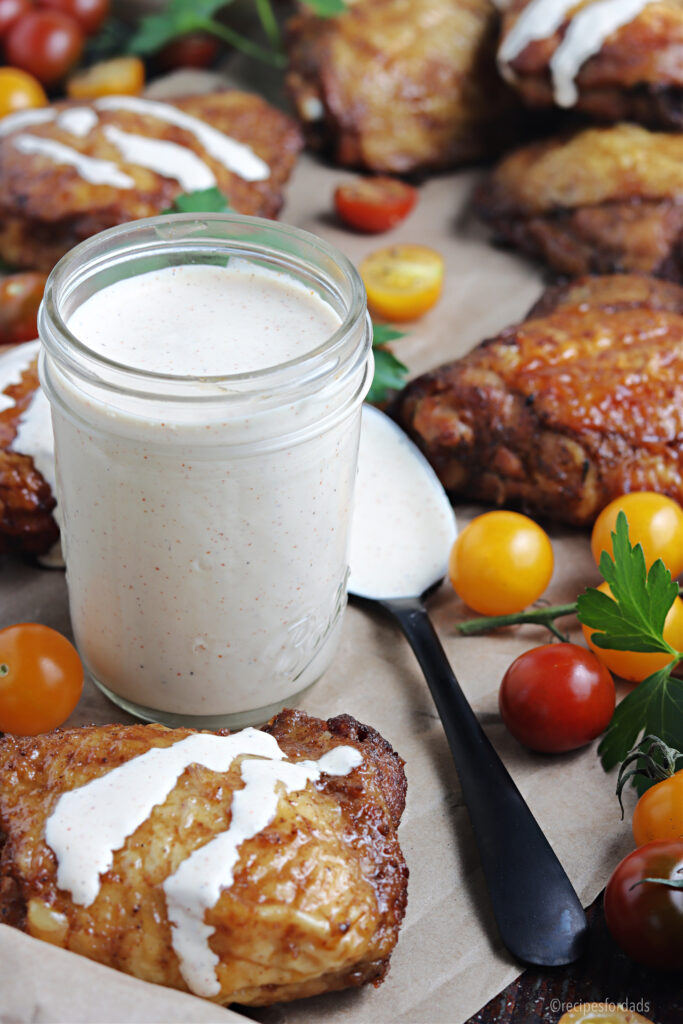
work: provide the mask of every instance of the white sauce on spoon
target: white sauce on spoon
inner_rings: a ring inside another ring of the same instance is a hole
[[[316,782],[322,774],[346,775],[363,762],[359,750],[349,746],[335,747],[317,761],[288,762],[274,737],[253,728],[228,736],[196,733],[166,748],[154,748],[84,785],[61,796],[46,824],[45,838],[58,860],[57,885],[71,893],[74,902],[89,907],[97,897],[101,883],[100,876],[113,865],[113,855],[149,816],[155,806],[163,803],[188,765],[201,764],[215,772],[225,772],[241,754],[259,760],[244,760],[240,768],[245,787],[233,793],[230,827],[191,854],[163,884],[172,931],[172,941],[187,986],[198,995],[211,996],[221,991],[215,972],[219,960],[208,944],[214,929],[204,923],[204,913],[216,904],[222,890],[231,886],[241,844],[257,835],[274,819],[280,794],[304,790],[309,781]]]
[[[573,15],[566,33],[550,62],[554,98],[558,105],[568,107],[577,103],[578,95],[575,79],[586,60],[598,52],[611,34],[638,15],[653,0],[597,0]],[[509,80],[514,80],[514,73],[509,66],[531,42],[548,38],[562,25],[570,11],[577,7],[577,0],[532,0],[521,12],[502,42],[498,52],[498,63],[501,74]],[[498,7],[504,10],[507,5],[498,0]]]
[[[94,106],[101,110],[125,110],[157,118],[192,133],[208,153],[232,172],[248,181],[267,180],[270,176],[270,167],[249,146],[229,137],[205,122],[171,105],[138,97],[124,96],[107,96],[95,101]]]
[[[165,177],[176,179],[184,191],[204,190],[216,186],[216,178],[206,163],[191,149],[168,141],[144,137],[140,135],[125,132],[112,125],[106,125],[103,130],[104,135],[117,148],[125,162],[141,167],[147,168]]]
[[[358,472],[351,532],[349,591],[360,596],[379,599],[418,596],[446,574],[449,553],[456,536],[455,516],[440,481],[420,451],[400,428],[381,412],[367,405],[363,409]]]
[[[87,156],[80,152],[53,139],[21,133],[12,140],[14,147],[24,154],[44,156],[56,163],[73,166],[82,178],[94,184],[111,186],[122,189],[129,189],[135,186],[135,180],[125,173],[113,162]]]

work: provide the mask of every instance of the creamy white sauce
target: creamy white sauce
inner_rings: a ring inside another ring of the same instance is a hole
[[[574,14],[563,39],[551,59],[550,66],[555,101],[562,107],[573,106],[579,98],[575,80],[583,64],[601,49],[606,39],[619,28],[630,21],[653,0],[596,0]],[[504,38],[498,51],[498,63],[502,74],[509,80],[514,80],[514,73],[509,66],[531,42],[548,38],[560,27],[577,4],[577,0],[530,0]]]
[[[258,834],[274,819],[280,794],[304,790],[308,782],[318,781],[322,774],[345,775],[362,763],[362,754],[351,746],[338,746],[315,761],[288,762],[274,737],[252,728],[229,736],[194,734],[166,748],[154,748],[79,788],[62,794],[46,824],[45,839],[57,857],[59,887],[70,892],[76,904],[89,906],[97,899],[102,876],[113,865],[113,855],[149,816],[154,807],[163,803],[189,764],[200,764],[215,772],[226,772],[237,756],[247,755],[239,767],[245,786],[232,794],[230,827],[194,851],[163,884],[174,950],[179,958],[181,973],[192,992],[209,997],[221,991],[215,972],[219,961],[208,944],[214,929],[204,923],[204,914],[217,903],[222,890],[231,886],[242,843]]]
[[[207,152],[230,171],[248,181],[267,180],[270,176],[270,168],[249,146],[229,137],[205,122],[171,105],[138,97],[122,96],[110,96],[97,99],[93,105],[100,110],[126,110],[160,119],[192,133]]]
[[[80,138],[85,138],[95,127],[98,123],[98,117],[94,110],[90,107],[70,107],[60,112],[57,121],[57,126],[66,132]]]
[[[449,553],[456,536],[455,516],[440,482],[422,454],[402,430],[385,415],[368,405],[363,410],[358,472],[351,531],[349,591],[357,595],[372,598],[390,598],[418,596],[446,575]]]
[[[216,178],[208,165],[189,148],[168,141],[145,137],[123,131],[113,125],[106,125],[103,130],[104,135],[117,148],[125,162],[149,169],[165,177],[175,179],[185,191],[202,190],[216,186]]]
[[[207,404],[142,406],[120,395],[92,396],[85,385],[76,387],[55,374],[61,401],[53,406],[60,503],[74,632],[81,654],[94,678],[123,699],[169,714],[206,716],[244,713],[285,701],[318,678],[333,656],[339,637],[347,568],[347,525],[352,495],[359,424],[356,414],[323,431],[315,426],[330,415],[328,392],[315,390],[290,406],[263,407],[260,392],[234,407],[219,401],[230,386],[208,380],[197,385]],[[306,354],[326,341],[340,325],[339,313],[297,280],[231,257],[228,267],[197,265],[165,269],[118,282],[90,297],[69,319],[70,330],[90,348],[126,365],[173,374],[206,377],[265,368]],[[305,429],[309,436],[304,445],[288,444],[287,435]],[[254,443],[266,428],[277,440],[270,449]],[[355,394],[366,375],[363,368],[347,385]],[[224,446],[253,444],[243,455],[233,456]]]
[[[14,147],[24,154],[44,156],[56,163],[73,166],[82,178],[94,184],[110,186],[121,189],[129,189],[135,186],[135,180],[125,173],[113,162],[87,156],[80,152],[53,139],[21,133],[12,140]]]
[[[0,137],[5,137],[15,131],[26,128],[48,123],[56,119],[57,114],[54,108],[48,107],[43,108],[27,109],[12,113],[0,119]]]

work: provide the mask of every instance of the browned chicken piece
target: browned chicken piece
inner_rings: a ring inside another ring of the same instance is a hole
[[[338,164],[384,172],[399,173],[444,168],[500,151],[514,130],[507,115],[515,104],[513,95],[496,73],[494,57],[499,18],[491,0],[360,0],[338,18],[320,18],[305,10],[288,23],[287,40],[291,68],[286,79],[297,110],[312,143],[330,148]]]
[[[98,107],[98,103],[59,103],[50,108],[52,120],[42,123],[18,125],[14,130],[0,128],[0,257],[12,266],[37,268],[48,271],[70,247],[100,230],[135,219],[156,215],[171,206],[178,194],[192,190],[181,183],[188,180],[188,169],[180,164],[191,160],[190,176],[197,180],[197,168],[207,188],[213,179],[237,213],[275,217],[283,202],[282,192],[303,143],[297,123],[257,96],[235,91],[224,91],[158,104],[157,110],[170,107],[191,115],[226,136],[248,146],[271,170],[264,180],[247,180],[226,165],[196,132],[158,116],[129,109],[118,109]],[[146,165],[140,165],[140,139],[174,144],[179,149],[170,157],[167,151],[145,152]],[[90,164],[87,174],[102,179],[99,184],[87,179],[75,162],[79,155],[111,165],[102,177],[102,166]],[[91,112],[92,127],[84,120],[85,132],[77,122],[59,116],[71,110]],[[119,185],[111,183],[111,170],[119,171]],[[44,139],[50,141],[54,150],[47,152]],[[151,168],[150,163],[163,168],[163,174]]]
[[[683,282],[683,135],[655,133],[638,126],[624,123],[610,128],[589,128],[567,138],[557,137],[530,144],[505,157],[476,193],[475,203],[481,216],[496,229],[498,235],[531,255],[546,260],[554,269],[570,275],[632,271],[652,274]]]
[[[615,121],[626,119],[637,120],[656,128],[683,129],[683,0],[643,0],[636,11],[614,0],[609,11],[598,0],[568,1],[561,7],[549,0],[499,0],[499,6],[504,9],[498,60],[501,71],[529,105],[539,107],[557,104],[585,111],[601,119]]]
[[[405,910],[408,872],[395,834],[405,803],[406,784],[402,760],[377,732],[344,715],[325,722],[296,711],[283,711],[265,727],[291,761],[315,760],[335,748],[348,745],[363,756],[349,775],[327,774],[295,791],[280,790],[275,815],[260,832],[240,844],[233,879],[203,916],[211,934],[207,941],[218,960],[214,975],[220,988],[213,1001],[262,1005],[383,980]],[[189,729],[170,730],[158,725],[110,726],[65,730],[34,738],[0,738],[0,920],[45,940],[151,982],[188,990],[175,949],[163,882],[193,853],[230,827],[234,794],[244,788],[239,757],[223,773],[190,763],[168,795],[114,853],[111,869],[101,874],[98,895],[88,907],[77,903],[57,883],[57,858],[45,839],[46,822],[61,796],[155,748],[169,747],[195,734]]]
[[[498,505],[515,505],[539,515],[578,525],[590,524],[605,505],[616,496],[638,490],[659,491],[683,504],[683,287],[637,274],[585,278],[547,291],[525,321],[482,343],[465,357],[414,380],[398,398],[396,416],[423,449],[449,492]]]
[[[59,539],[59,529],[52,514],[56,502],[49,484],[35,467],[31,457],[11,450],[21,418],[29,406],[38,386],[37,366],[35,359],[21,374],[18,382],[7,386],[2,393],[12,399],[13,404],[0,410],[0,553],[11,551],[33,555],[45,555]]]

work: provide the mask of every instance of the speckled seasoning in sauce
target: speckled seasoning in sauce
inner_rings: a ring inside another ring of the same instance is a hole
[[[42,375],[53,409],[58,483],[72,620],[78,647],[95,680],[119,702],[144,716],[164,721],[235,725],[260,719],[317,679],[334,654],[345,600],[348,521],[356,466],[360,402],[368,384],[369,339],[362,300],[352,323],[337,294],[328,300],[308,282],[283,269],[231,254],[228,260],[188,263],[128,274],[103,287],[88,287],[85,301],[64,300],[66,324],[85,351],[68,339],[62,344],[44,310],[40,331],[48,349]],[[236,218],[206,218],[210,224],[236,222],[253,231],[265,221]],[[340,255],[341,268],[355,286],[354,272]],[[268,232],[306,236],[268,224]]]

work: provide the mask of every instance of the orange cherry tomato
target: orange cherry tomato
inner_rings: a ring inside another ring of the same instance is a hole
[[[47,279],[46,275],[38,272],[21,272],[0,279],[0,344],[16,344],[38,338],[37,315]]]
[[[15,67],[0,67],[0,118],[21,110],[46,106],[48,101],[45,91],[39,81],[27,72]]]
[[[145,65],[138,57],[130,56],[116,58],[95,64],[71,76],[66,83],[66,92],[70,98],[80,100],[91,99],[111,95],[137,95],[142,92],[145,82]]]
[[[334,204],[340,219],[347,225],[357,230],[369,233],[379,233],[387,231],[405,219],[414,207],[418,196],[417,189],[399,180],[383,176],[360,178],[337,187],[334,193]]]
[[[433,307],[441,293],[444,274],[444,262],[442,256],[431,248],[413,244],[392,246],[375,251],[361,262],[359,271],[366,288],[369,306],[372,312],[386,319],[401,322],[416,319]]]
[[[591,544],[593,556],[598,565],[603,549],[612,555],[611,533],[615,530],[618,513],[623,510],[628,520],[631,545],[641,544],[648,567],[660,557],[675,579],[683,572],[683,510],[677,502],[667,496],[654,492],[633,492],[613,500],[600,514],[596,520],[592,531]]]
[[[44,625],[33,623],[21,623],[0,630],[0,730],[18,735],[35,735],[56,728],[66,720],[78,703],[83,686],[83,667],[75,648],[63,635]]]
[[[534,521],[519,513],[504,511],[493,511],[480,516],[470,522],[459,535],[452,548],[449,561],[449,575],[455,591],[468,606],[483,615],[500,615],[521,611],[538,599],[548,586],[553,572],[554,560],[552,546],[547,534]]]
[[[633,836],[638,847],[655,840],[664,841],[678,839],[683,840],[683,768],[647,789],[640,798],[633,813],[632,824]]]
[[[600,631],[582,624],[584,636],[588,645],[596,656],[614,673],[624,679],[639,683],[671,662],[671,657],[665,653],[633,652],[598,648],[591,640],[593,634]],[[683,650],[683,600],[677,597],[667,615],[664,626],[663,637],[675,650]],[[611,597],[612,593],[608,584],[604,582],[595,588]]]

